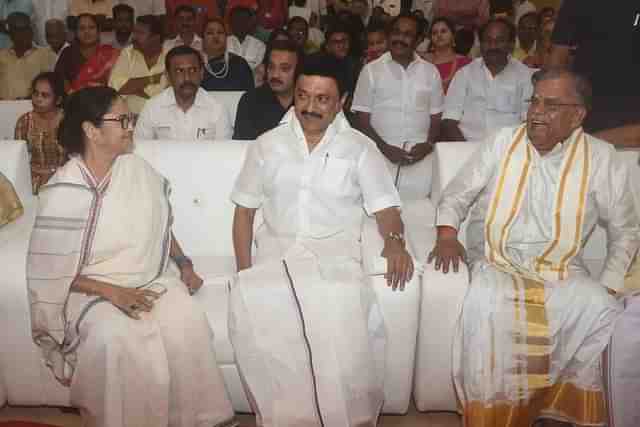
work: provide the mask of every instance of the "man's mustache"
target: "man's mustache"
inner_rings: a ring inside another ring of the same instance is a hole
[[[401,46],[408,49],[409,45],[403,41],[399,40],[396,40],[392,42],[392,46]]]
[[[504,53],[502,50],[498,49],[490,49],[486,51],[487,55],[503,55]]]
[[[305,117],[310,117],[320,119],[322,119],[322,115],[321,114],[309,111],[304,111],[300,114]]]
[[[190,87],[194,90],[197,90],[198,86],[191,82],[183,82],[179,87],[180,90],[182,90],[188,87]]]
[[[280,79],[273,78],[268,80],[271,85],[275,84],[280,85],[285,84]]]

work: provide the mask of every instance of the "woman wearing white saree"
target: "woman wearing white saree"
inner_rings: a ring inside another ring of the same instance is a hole
[[[34,340],[42,349],[46,360],[58,380],[71,388],[71,403],[80,409],[86,426],[111,427],[208,426],[234,426],[234,416],[211,346],[211,333],[205,316],[189,296],[203,284],[171,233],[172,214],[168,199],[168,182],[143,160],[131,153],[132,123],[125,103],[112,88],[102,87],[81,90],[70,97],[59,140],[71,157],[42,189],[39,210],[29,252],[28,279]]]

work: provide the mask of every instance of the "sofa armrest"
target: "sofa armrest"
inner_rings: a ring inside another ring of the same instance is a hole
[[[469,273],[466,264],[461,264],[459,272],[445,274],[434,269],[433,263],[424,265],[422,281],[421,314],[418,338],[414,387],[414,397],[418,410],[425,411],[455,411],[459,408],[453,383],[452,370],[452,347],[457,324],[469,283]],[[432,385],[438,383],[438,388]]]

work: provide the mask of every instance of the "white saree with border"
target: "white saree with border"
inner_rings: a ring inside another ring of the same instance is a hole
[[[172,216],[168,198],[169,184],[143,160],[130,153],[116,158],[109,175],[97,183],[80,158],[74,157],[41,189],[39,211],[31,241],[28,266],[28,279],[34,340],[42,349],[45,360],[60,382],[71,387],[71,403],[82,411],[84,425],[101,427],[220,426],[235,426],[234,415],[213,353],[211,331],[204,314],[191,299],[174,264],[169,261]],[[70,283],[78,275],[124,287],[146,288],[164,293],[155,303],[151,313],[141,313],[141,320],[132,319],[103,298],[70,292]]]
[[[577,129],[569,139],[541,157],[527,138],[525,126],[501,132],[446,190],[438,212],[438,225],[459,226],[463,205],[469,206],[477,197],[477,204],[472,211],[468,231],[469,252],[472,263],[471,283],[465,299],[454,345],[454,379],[462,407],[465,427],[511,427],[530,426],[540,417],[552,418],[582,426],[598,426],[606,423],[606,410],[603,395],[601,355],[607,344],[622,306],[602,286],[619,287],[638,247],[638,226],[631,201],[625,193],[627,175],[624,170],[612,170],[612,150]],[[598,220],[608,223],[612,249],[599,282],[589,276],[580,258],[583,245]],[[471,189],[457,195],[456,190],[464,187]]]

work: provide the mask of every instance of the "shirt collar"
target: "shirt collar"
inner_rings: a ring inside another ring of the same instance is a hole
[[[162,94],[159,103],[161,107],[170,107],[174,106],[177,107],[177,103],[173,87],[169,86]],[[203,88],[198,88],[194,102],[192,106],[189,110],[194,107],[198,107],[207,108],[208,104],[206,101],[207,93]]]
[[[513,60],[511,54],[509,54],[507,59],[507,63],[503,70],[499,72],[496,76],[493,76],[493,75],[486,65],[484,60],[481,56],[479,59],[481,63],[483,71],[486,73],[487,77],[491,80],[495,79],[498,76],[504,73],[512,64]]]
[[[392,56],[390,51],[386,51],[380,58],[385,62],[390,63],[394,63],[400,65],[400,64],[395,61]],[[407,69],[414,65],[416,63],[422,60],[414,51],[413,53],[413,57],[412,61],[408,65]]]
[[[315,152],[329,145],[335,138],[338,134],[345,130],[351,128],[343,112],[341,110],[336,116],[325,132],[324,136],[314,151]],[[289,123],[291,126],[297,140],[304,144],[305,152],[309,153],[306,144],[306,139],[300,122],[295,113],[294,107],[291,107],[280,122],[282,123]]]

